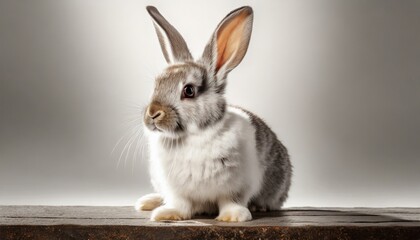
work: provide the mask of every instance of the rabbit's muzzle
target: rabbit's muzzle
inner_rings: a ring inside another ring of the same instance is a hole
[[[146,127],[153,131],[168,131],[172,132],[177,130],[177,116],[175,111],[171,107],[165,106],[157,102],[152,102],[148,107],[144,115],[144,120]]]

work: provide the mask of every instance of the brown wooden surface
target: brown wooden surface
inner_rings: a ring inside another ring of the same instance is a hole
[[[149,239],[253,239],[375,239],[420,239],[420,208],[295,208],[290,208],[279,212],[253,213],[254,221],[242,223],[223,223],[213,220],[214,216],[200,216],[192,220],[176,222],[149,222],[150,212],[138,213],[131,207],[39,206],[0,206],[0,239],[17,239],[22,238],[45,239]]]

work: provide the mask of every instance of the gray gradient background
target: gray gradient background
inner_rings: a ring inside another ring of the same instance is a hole
[[[294,176],[288,206],[420,206],[420,1],[387,1],[382,0],[360,1],[221,1],[110,1],[0,0],[0,204],[107,205],[127,205],[143,194],[151,191],[144,154],[133,157],[134,151],[116,167],[122,145],[111,155],[112,148],[125,131],[136,125],[128,120],[140,117],[137,106],[146,104],[153,85],[153,78],[165,65],[151,21],[145,10],[145,5],[155,5],[184,36],[195,56],[200,54],[216,25],[231,10],[242,5],[251,5],[255,12],[254,30],[248,53],[241,65],[230,74],[226,95],[230,102],[245,107],[265,119],[289,149],[294,167]]]

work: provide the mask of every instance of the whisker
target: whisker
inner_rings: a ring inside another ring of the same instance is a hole
[[[126,121],[123,123],[122,122],[123,127],[124,125],[128,125],[133,123],[137,123],[137,124],[141,125],[142,121],[142,119],[137,115],[135,115],[137,116],[132,119],[130,119]]]
[[[128,148],[127,153],[125,157],[124,164],[124,168],[126,165],[127,159],[130,155],[130,151],[133,144],[138,138],[140,133],[141,133],[141,128],[140,128],[135,132],[134,137],[130,144]],[[134,159],[134,154],[133,157]]]
[[[142,135],[141,153],[141,161],[145,161],[143,160],[147,158],[150,157],[150,155],[149,150],[150,152],[149,142],[145,138],[145,134]]]
[[[128,129],[126,133],[124,133],[124,134],[117,142],[113,148],[111,152],[111,156],[112,155],[119,144],[126,136],[133,132],[133,128],[132,130],[131,128],[132,131],[128,131]]]
[[[134,154],[135,155],[134,160],[134,162],[137,162],[137,159],[139,155],[140,148],[143,144],[142,143],[144,135],[144,134],[143,130],[139,135],[138,139],[137,140],[136,146]],[[135,165],[134,163],[133,165]],[[134,166],[133,167],[134,169]]]
[[[141,138],[140,134],[144,134],[139,132],[137,139],[137,141],[135,145],[135,149],[133,154],[132,167],[132,175],[134,174],[134,170],[135,164],[137,160],[138,151]]]
[[[132,141],[133,137],[135,137],[135,134],[139,127],[135,128],[131,133],[133,134],[131,136],[125,145],[121,153],[117,163],[117,168],[118,168],[121,161],[121,159],[129,143]]]

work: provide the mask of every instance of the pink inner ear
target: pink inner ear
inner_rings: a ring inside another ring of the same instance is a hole
[[[243,40],[243,34],[245,29],[247,17],[251,14],[247,11],[243,11],[232,19],[222,25],[217,34],[217,57],[216,72],[233,57],[238,49],[240,45]]]

